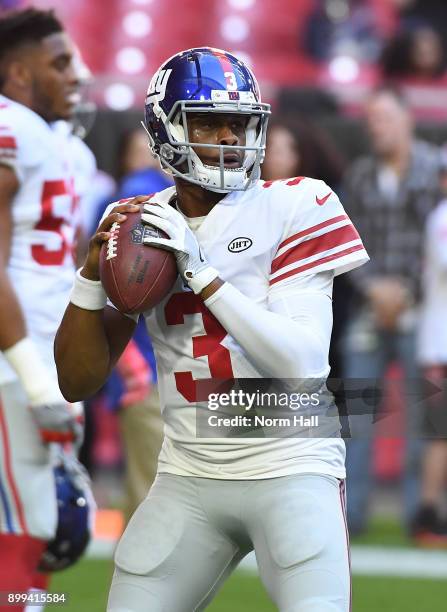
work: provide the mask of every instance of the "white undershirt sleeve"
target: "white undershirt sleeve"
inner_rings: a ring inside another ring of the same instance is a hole
[[[333,271],[296,278],[271,292],[269,296],[267,309],[255,303],[229,283],[225,283],[218,291],[205,301],[206,306],[238,344],[243,348],[251,362],[266,376],[276,378],[319,378],[327,376],[329,371],[328,360],[329,345],[332,326],[332,297]]]

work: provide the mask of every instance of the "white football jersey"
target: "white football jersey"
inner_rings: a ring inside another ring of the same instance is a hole
[[[418,348],[419,361],[424,365],[447,364],[447,200],[443,200],[431,213],[428,218],[426,227],[423,278],[423,296],[419,329]]]
[[[196,409],[204,393],[212,389],[213,379],[263,378],[241,348],[200,300],[179,278],[172,291],[162,303],[145,315],[157,361],[158,381],[165,428],[165,438],[159,460],[159,471],[181,475],[228,479],[251,479],[268,478],[303,472],[325,473],[341,478],[345,476],[344,459],[345,451],[344,442],[339,438],[199,438],[196,429]],[[233,285],[259,306],[266,308],[270,297],[288,292],[294,279],[319,272],[332,271],[339,274],[360,265],[368,260],[362,241],[335,194],[323,181],[299,177],[293,179],[271,182],[260,181],[246,192],[233,192],[225,196],[200,223],[190,224],[211,265],[219,271],[219,276]],[[169,188],[151,197],[154,202],[168,202],[175,193],[175,188]]]
[[[68,143],[68,134],[48,124],[38,115],[28,108],[0,95],[0,164],[11,166],[21,184],[12,204],[12,230],[10,256],[7,270],[21,305],[25,318],[28,334],[36,343],[47,365],[54,371],[53,346],[54,337],[68,301],[74,273],[73,249],[78,220],[77,205],[73,169],[73,155]],[[15,373],[0,353],[0,383],[16,379]]]
[[[73,170],[75,190],[79,203],[79,222],[86,237],[90,234],[94,219],[96,220],[98,212],[98,202],[104,200],[105,189],[98,194],[97,178],[98,172],[95,155],[93,153],[83,140],[79,137],[72,134],[69,140],[74,166]],[[109,178],[113,186],[114,184],[113,179]]]

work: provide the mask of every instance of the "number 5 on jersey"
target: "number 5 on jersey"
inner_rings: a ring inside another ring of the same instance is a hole
[[[56,239],[59,243],[59,247],[55,249],[49,248],[49,243],[45,243],[43,238],[43,244],[34,244],[31,248],[32,257],[38,264],[48,266],[56,266],[61,265],[64,261],[66,254],[71,251],[72,245],[68,243],[67,237],[62,233],[62,226],[68,221],[63,217],[59,217],[54,214],[54,198],[57,196],[73,196],[65,180],[52,180],[44,182],[42,191],[41,202],[41,217],[33,229],[56,234]]]

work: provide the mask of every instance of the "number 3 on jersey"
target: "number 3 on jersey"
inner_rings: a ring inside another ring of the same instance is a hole
[[[205,334],[200,336],[193,336],[192,340],[193,348],[193,358],[207,356],[211,378],[203,379],[194,379],[192,372],[174,372],[177,389],[188,402],[207,401],[209,393],[222,392],[227,392],[232,388],[234,380],[230,352],[221,343],[227,334],[225,330],[202,302],[201,298],[193,293],[186,292],[172,295],[165,306],[166,324],[171,325],[183,325],[185,315],[201,314]]]

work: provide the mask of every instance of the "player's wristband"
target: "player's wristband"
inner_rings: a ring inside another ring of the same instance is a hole
[[[75,279],[70,296],[70,302],[79,307],[86,310],[102,310],[106,305],[107,301],[107,297],[102,285],[101,281],[94,281],[86,278],[81,275],[81,268],[76,273]]]
[[[211,267],[207,267],[194,275],[192,271],[188,270],[185,271],[185,279],[189,286],[195,294],[200,294],[202,290],[210,284],[214,280],[220,275],[215,269]]]
[[[34,343],[30,338],[25,337],[7,350],[3,351],[4,356],[12,367],[16,372],[22,384],[29,399],[32,404],[39,402],[43,396],[47,396],[48,392],[55,384]]]

